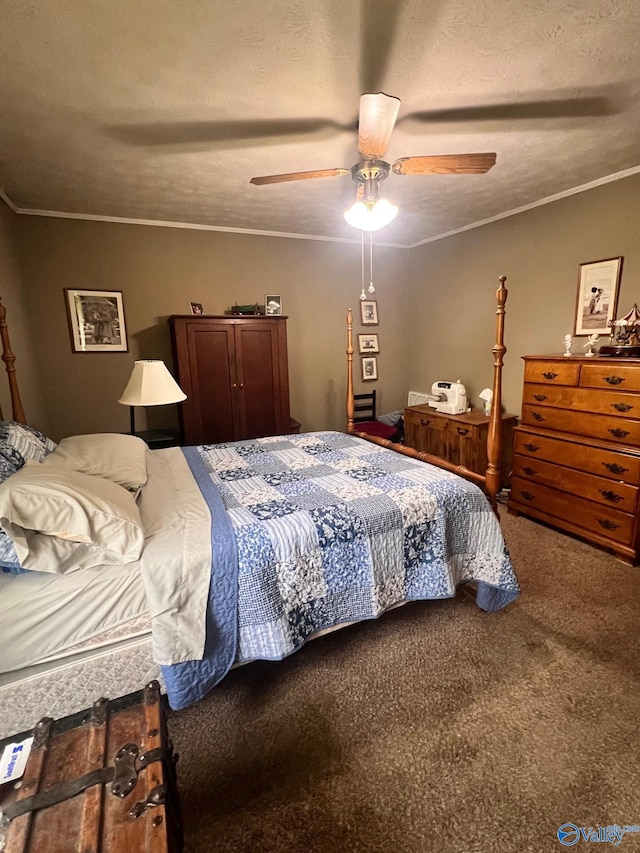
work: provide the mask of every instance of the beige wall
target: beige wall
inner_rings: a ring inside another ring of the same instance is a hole
[[[0,199],[0,296],[7,311],[7,320],[12,351],[16,357],[16,374],[19,378],[20,396],[28,419],[31,424],[47,433],[51,425],[48,419],[40,373],[31,341],[27,298],[16,258],[16,240],[15,229],[18,217]],[[12,418],[12,411],[8,383],[4,374],[4,365],[0,365],[4,376],[0,381],[0,405],[5,418]]]
[[[23,274],[28,283],[36,351],[44,375],[52,438],[83,432],[128,430],[129,411],[117,403],[136,358],[162,358],[172,367],[167,316],[189,313],[189,300],[202,302],[206,314],[222,314],[230,305],[263,302],[265,293],[280,293],[288,323],[291,411],[304,430],[344,428],[344,401],[346,385],[346,311],[349,306],[358,312],[354,332],[361,331],[358,307],[360,288],[360,245],[230,234],[226,233],[28,216],[19,216],[17,233]],[[410,343],[406,333],[411,305],[406,273],[407,251],[379,247],[375,251],[375,274],[380,320],[377,330],[380,340],[378,396],[380,413],[401,407],[405,404]],[[63,288],[122,289],[131,352],[71,354]],[[176,406],[136,412],[138,429],[145,426],[145,413],[152,428],[176,423]]]
[[[414,309],[411,314],[412,350],[409,376],[411,386],[417,390],[428,390],[435,379],[460,379],[466,384],[470,402],[479,407],[478,393],[491,383],[495,304],[493,296],[499,275],[506,274],[509,292],[506,319],[506,348],[503,399],[506,410],[520,414],[523,370],[522,354],[562,353],[564,334],[573,333],[579,263],[618,256],[624,256],[618,314],[625,313],[640,297],[640,175],[635,175],[412,250],[411,269]],[[574,338],[573,353],[583,353],[586,337]]]

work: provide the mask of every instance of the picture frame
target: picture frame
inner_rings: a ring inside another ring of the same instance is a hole
[[[358,342],[359,354],[370,354],[379,353],[378,335],[375,333],[367,334],[369,333],[358,334]]]
[[[361,359],[362,375],[362,381],[373,381],[378,379],[377,364],[377,357],[365,357]]]
[[[190,306],[191,314],[196,315],[204,315],[203,307],[202,303],[190,301]]]
[[[282,315],[282,299],[280,295],[267,294],[265,297],[265,314],[271,316]]]
[[[77,353],[104,352],[129,352],[124,312],[123,295],[121,291],[103,290],[91,290],[64,288],[64,294],[70,333],[72,352]]]
[[[610,323],[616,316],[619,289],[623,260],[622,256],[579,264],[579,269],[574,328],[574,336],[586,336],[594,334],[608,335],[610,331]]]
[[[376,300],[362,300],[360,304],[361,322],[363,326],[378,325],[378,309]]]

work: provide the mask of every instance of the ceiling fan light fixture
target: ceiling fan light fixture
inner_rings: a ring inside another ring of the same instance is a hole
[[[391,223],[395,218],[398,212],[398,207],[394,205],[385,198],[380,198],[373,201],[357,201],[349,208],[344,213],[344,217],[348,224],[363,231],[375,231],[380,229]]]

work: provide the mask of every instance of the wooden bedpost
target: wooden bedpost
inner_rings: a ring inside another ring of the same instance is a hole
[[[346,412],[347,416],[347,434],[353,433],[354,427],[355,404],[354,399],[353,372],[353,337],[352,332],[353,326],[352,311],[349,307],[347,315],[347,359],[348,363],[347,378]]]
[[[502,397],[501,393],[502,381],[503,358],[506,351],[504,343],[504,322],[505,308],[508,292],[505,286],[506,276],[500,276],[499,280],[500,284],[496,294],[497,307],[496,312],[496,342],[492,350],[494,358],[493,394],[488,433],[487,448],[488,465],[486,471],[486,490],[495,511],[497,507],[496,496],[501,487],[502,433]]]
[[[15,370],[15,362],[16,358],[11,349],[6,319],[6,308],[2,303],[0,297],[0,336],[3,350],[1,358],[5,363],[9,385],[12,407],[12,416],[14,421],[26,424],[26,418],[20,397],[17,382]]]

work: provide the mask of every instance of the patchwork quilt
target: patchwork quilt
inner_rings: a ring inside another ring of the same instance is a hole
[[[183,449],[185,456],[211,508],[213,559],[205,658],[162,668],[171,705],[178,709],[203,696],[235,663],[257,659],[279,660],[297,649],[316,632],[348,622],[374,618],[399,601],[454,597],[457,585],[471,581],[477,582],[476,603],[485,610],[498,610],[519,596],[519,588],[497,519],[480,488],[451,473],[341,432],[316,432]]]

